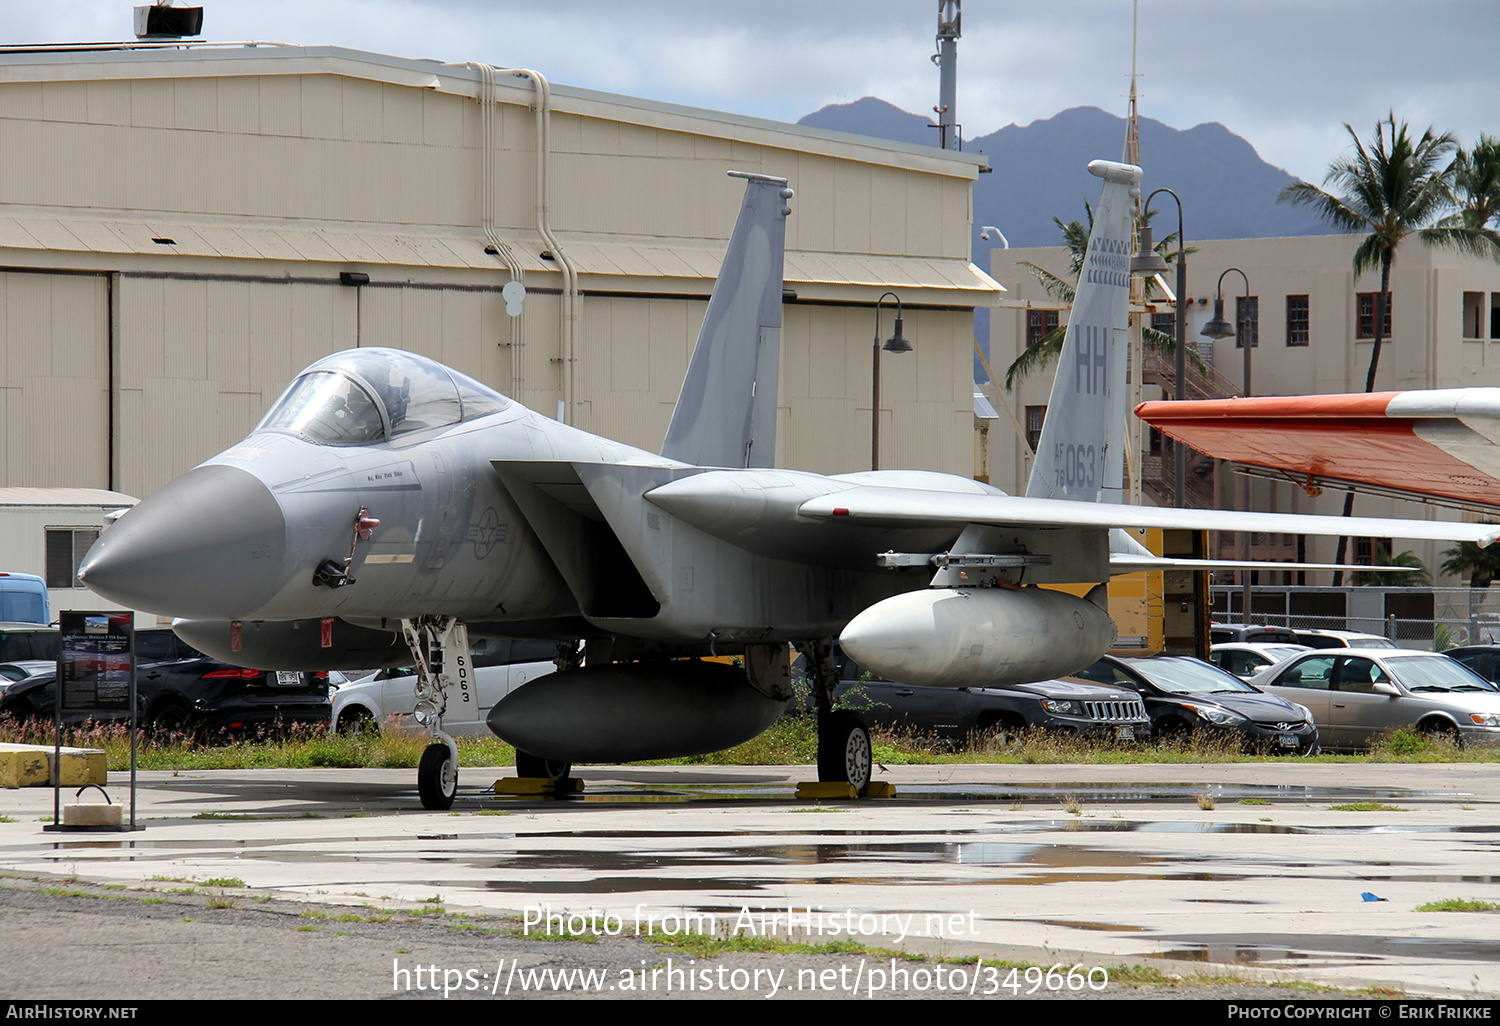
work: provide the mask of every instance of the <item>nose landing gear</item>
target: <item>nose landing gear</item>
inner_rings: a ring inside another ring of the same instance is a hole
[[[418,620],[402,620],[403,634],[414,658],[417,679],[415,718],[427,728],[432,743],[425,749],[418,768],[418,791],[424,808],[440,811],[451,808],[457,795],[458,757],[456,743],[442,728],[442,718],[450,700],[460,703],[476,702],[466,625],[456,619],[444,617],[425,617]]]

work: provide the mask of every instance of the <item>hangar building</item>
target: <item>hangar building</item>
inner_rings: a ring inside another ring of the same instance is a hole
[[[786,176],[797,193],[789,224],[777,463],[823,473],[867,468],[875,300],[889,289],[900,295],[914,354],[884,357],[882,464],[972,473],[972,309],[995,301],[1001,288],[970,262],[971,188],[984,156],[900,144],[550,84],[534,73],[405,59],[323,46],[101,44],[0,49],[0,424],[0,486],[98,487],[143,496],[247,434],[297,370],[327,353],[354,346],[398,346],[431,356],[576,426],[654,450],[660,445],[743,189],[730,168]],[[520,316],[509,316],[500,289],[515,278],[528,289]]]

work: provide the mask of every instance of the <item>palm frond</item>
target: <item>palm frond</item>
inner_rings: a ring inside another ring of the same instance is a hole
[[[1062,302],[1069,303],[1073,301],[1075,293],[1074,285],[1070,282],[1047,270],[1029,261],[1019,261],[1016,266],[1023,268],[1037,280],[1050,295]]]
[[[1053,329],[1041,337],[1038,342],[1026,348],[1007,368],[1005,379],[1005,390],[1012,391],[1016,382],[1036,371],[1043,369],[1055,361],[1060,354],[1067,327],[1064,323]]]
[[[1175,361],[1176,345],[1175,337],[1153,328],[1142,328],[1143,350]],[[1190,343],[1186,347],[1186,361],[1202,375],[1206,377],[1209,372],[1209,368],[1195,348]]]

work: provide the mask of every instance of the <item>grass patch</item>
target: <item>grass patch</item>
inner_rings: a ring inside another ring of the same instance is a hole
[[[1003,764],[1153,764],[1285,761],[1362,764],[1368,762],[1500,762],[1500,746],[1459,749],[1446,740],[1408,730],[1396,730],[1377,741],[1369,755],[1322,755],[1313,757],[1241,751],[1236,737],[1200,733],[1139,743],[1078,737],[1034,730],[1008,736],[986,731],[965,746],[909,731],[877,728],[870,733],[875,760],[883,765],[984,763]],[[360,735],[331,735],[323,728],[305,727],[230,738],[193,739],[182,735],[140,735],[138,766],[144,770],[176,770],[324,768],[417,768],[428,736],[392,725],[391,729]],[[817,762],[816,716],[784,716],[762,735],[724,752],[646,763],[652,765],[805,765]],[[86,724],[65,728],[63,744],[104,750],[110,771],[129,769],[130,735],[124,724]],[[493,736],[457,738],[461,767],[514,765],[514,749]],[[51,726],[38,721],[22,723],[0,716],[0,742],[52,745]],[[197,818],[220,819],[266,818],[213,812]]]
[[[1493,761],[1494,755],[1481,749],[1468,750],[1459,748],[1448,734],[1434,734],[1403,727],[1386,733],[1372,743],[1368,758],[1372,762],[1454,762]]]
[[[1500,911],[1500,903],[1471,899],[1443,899],[1443,900],[1425,903],[1416,907],[1414,911],[1423,912],[1487,912]]]
[[[1246,798],[1238,800],[1238,804],[1246,805],[1269,806],[1274,803],[1266,799],[1258,798]]]
[[[1363,801],[1328,806],[1330,811],[1381,812],[1400,812],[1411,811],[1410,809],[1396,806],[1376,801]]]
[[[859,954],[912,961],[927,961],[924,955],[873,947],[853,940],[813,943],[797,942],[775,937],[755,936],[745,934],[727,937],[696,933],[687,933],[674,936],[643,934],[648,939],[669,951],[685,953],[697,958],[710,958],[729,953],[821,954]]]
[[[1212,795],[1205,793],[1200,793],[1195,796],[1196,802],[1200,810],[1211,811],[1216,809],[1216,799]]]
[[[572,933],[565,930],[556,933],[532,931],[528,933],[523,929],[513,929],[506,931],[512,937],[534,940],[558,942],[573,942],[589,944],[597,943],[598,937],[591,933],[587,932]]]
[[[233,877],[224,877],[222,878],[211,878],[200,882],[203,886],[227,888],[242,888],[246,886],[244,879]]]
[[[137,751],[138,765],[141,770],[188,770],[282,768],[416,768],[429,741],[425,734],[395,729],[364,735],[331,734],[322,727],[304,726],[275,731],[258,731],[247,735],[198,739],[181,734],[139,734]],[[63,728],[63,745],[104,750],[110,771],[127,771],[130,764],[130,730],[125,723],[87,723]],[[513,765],[515,749],[494,737],[459,738],[460,766]],[[53,745],[52,724],[39,720],[19,722],[7,717],[0,718],[0,742]]]
[[[1133,964],[1108,967],[1109,984],[1135,989],[1142,988],[1178,988],[1238,985],[1247,982],[1244,975],[1232,972],[1176,974],[1169,974],[1151,966]]]

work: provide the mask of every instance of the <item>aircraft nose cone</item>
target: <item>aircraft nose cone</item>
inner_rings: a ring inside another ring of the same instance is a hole
[[[182,617],[221,620],[245,618],[260,607],[282,586],[287,542],[286,521],[279,503],[264,483],[245,470],[218,464],[197,467],[139,503],[103,533],[84,559],[78,576],[90,589],[105,598],[136,609]]]

